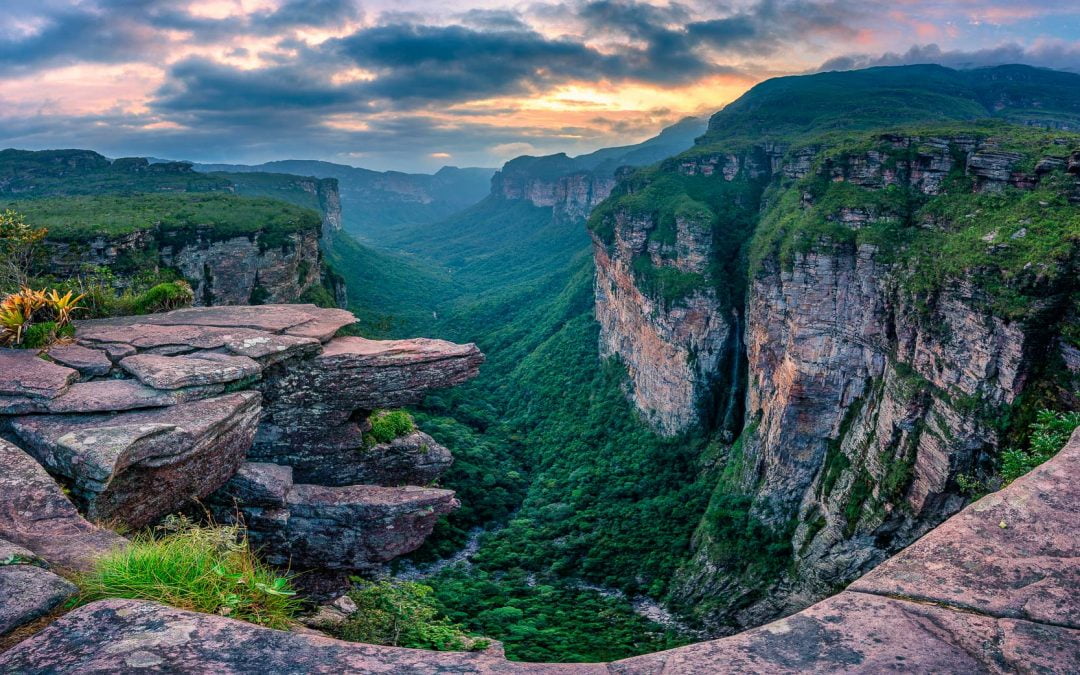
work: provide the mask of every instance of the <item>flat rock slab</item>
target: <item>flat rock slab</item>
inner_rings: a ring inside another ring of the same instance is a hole
[[[132,411],[119,414],[35,415],[13,418],[11,427],[38,461],[55,474],[71,478],[73,492],[84,504],[91,517],[116,520],[138,528],[184,506],[192,499],[204,498],[225,483],[239,468],[254,437],[260,413],[260,395],[255,392],[240,392],[156,409]]]
[[[320,350],[320,342],[315,338],[280,334],[245,328],[226,328],[196,325],[173,325],[96,323],[81,327],[77,338],[81,344],[106,348],[120,345],[129,346],[131,350],[160,355],[174,355],[188,353],[199,350],[223,349],[235,354],[272,362],[295,355],[312,354]]]
[[[341,328],[356,323],[357,319],[351,312],[340,309],[323,309],[315,318],[307,322],[286,329],[285,334],[313,338],[321,342],[326,342],[333,338]]]
[[[1054,459],[1020,478],[1005,489],[983,497],[851,585],[850,590],[942,603],[999,617],[1009,617],[1080,628],[1080,608],[1077,601],[1077,590],[1080,586],[1080,537],[1077,532],[1077,511],[1080,500],[1080,429]]]
[[[54,361],[60,364],[77,370],[84,377],[106,376],[112,368],[112,362],[104,351],[96,349],[91,349],[78,344],[55,345],[48,349],[47,354]]]
[[[610,663],[610,672],[631,675],[671,673],[761,673],[778,674],[851,672],[864,673],[897,672],[941,673],[1066,672],[1080,660],[1080,630],[991,617],[860,593],[844,592],[781,620],[726,638]]]
[[[200,307],[186,308],[160,314],[102,319],[77,322],[80,334],[85,326],[119,326],[135,324],[150,324],[162,326],[175,326],[179,325],[253,329],[273,333],[279,333],[293,327],[319,320],[327,321],[335,318],[340,321],[346,321],[343,325],[356,322],[356,318],[343,310],[322,308],[309,304],[269,304],[265,305]]]
[[[178,389],[184,387],[201,386],[233,382],[260,374],[262,369],[257,362],[247,356],[233,356],[216,353],[200,353],[191,355],[167,356],[148,354],[139,354],[127,357],[120,361],[120,366],[148,386],[158,389]]]
[[[113,532],[96,526],[85,520],[42,466],[23,450],[5,441],[0,440],[0,516],[0,538],[29,551],[52,565],[77,571],[88,569],[94,559],[126,544],[126,540]]]
[[[49,362],[39,357],[35,350],[0,349],[0,397],[39,398],[54,398],[64,392],[68,386],[80,377],[77,370]]]
[[[75,595],[78,590],[74,584],[45,569],[33,565],[23,564],[5,564],[0,558],[0,636],[47,614],[67,599]]]
[[[135,409],[170,406],[219,394],[224,391],[224,385],[211,385],[170,390],[158,390],[131,379],[123,380],[98,380],[73,384],[62,394],[52,399],[29,399],[0,397],[0,414],[17,415],[32,413],[50,413],[57,414],[72,413],[115,412]]]
[[[270,673],[375,673],[425,675],[452,673],[606,673],[603,666],[515,663],[478,653],[444,652],[385,647],[345,642],[322,636],[278,631],[219,616],[193,613],[138,600],[103,600],[75,609],[33,637],[0,654],[0,671],[30,675],[48,673],[68,674],[111,673],[145,669],[161,672],[233,674]]]

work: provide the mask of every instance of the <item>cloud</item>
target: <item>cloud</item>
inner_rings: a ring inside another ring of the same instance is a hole
[[[1036,66],[1080,72],[1080,42],[1050,42],[1027,47],[1012,43],[991,48],[967,51],[961,50],[943,50],[936,44],[914,45],[904,53],[887,52],[881,55],[853,54],[830,59],[821,64],[815,71],[848,70],[879,66],[889,66],[934,63],[954,68],[962,69],[1020,63]]]

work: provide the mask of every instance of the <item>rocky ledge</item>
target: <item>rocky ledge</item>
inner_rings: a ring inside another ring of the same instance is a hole
[[[720,673],[947,672],[952,673],[1073,672],[1080,661],[1080,626],[1075,589],[1080,579],[1080,543],[1075,536],[1080,495],[1080,434],[1078,430],[1058,456],[1003,490],[982,498],[839,594],[784,619],[730,637],[607,664],[515,664],[488,655],[423,651],[347,643],[318,636],[274,631],[218,616],[195,614],[151,603],[127,600],[100,600],[70,613],[34,637],[0,655],[0,671],[26,673],[112,672],[139,667],[163,671],[234,673],[263,672],[514,673],[617,673],[621,674]]]
[[[475,376],[484,357],[475,346],[423,339],[380,342],[336,334],[357,319],[349,312],[305,304],[190,308],[163,314],[79,322],[75,343],[51,347],[47,352],[0,349],[0,435],[17,445],[0,445],[0,458],[8,468],[7,454],[18,453],[20,470],[0,478],[12,483],[0,497],[0,508],[56,488],[50,474],[69,488],[74,503],[91,519],[138,529],[201,499],[221,515],[242,516],[252,535],[275,560],[301,568],[368,569],[421,545],[438,517],[458,506],[452,491],[408,486],[431,483],[453,461],[450,452],[419,431],[379,446],[364,442],[370,413],[377,409],[418,403],[429,390],[455,385]],[[0,535],[37,553],[19,519],[49,520],[52,506],[39,504],[0,512]],[[69,562],[42,553],[44,560],[67,567]]]

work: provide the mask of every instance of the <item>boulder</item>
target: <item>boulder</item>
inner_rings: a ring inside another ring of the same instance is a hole
[[[254,437],[260,410],[258,393],[242,392],[157,409],[134,411],[118,414],[36,415],[13,418],[10,425],[32,454],[50,471],[71,480],[73,492],[93,518],[118,521],[138,528],[184,506],[192,499],[204,498],[227,481],[238,470]]]
[[[0,637],[25,624],[46,615],[77,592],[76,586],[70,582],[47,570],[32,564],[20,563],[7,563],[5,558],[0,557]],[[0,542],[0,551],[5,547]]]
[[[25,549],[54,566],[79,571],[88,569],[94,559],[125,544],[126,540],[115,533],[92,524],[84,519],[64,494],[59,486],[31,456],[12,444],[0,439],[0,464],[4,469],[0,474],[0,538]],[[12,554],[21,555],[18,550],[0,548],[0,557],[5,559]]]
[[[269,563],[303,569],[336,570],[374,570],[394,558],[418,548],[430,534],[437,519],[458,506],[453,491],[415,487],[384,487],[368,485],[333,486],[293,484],[291,468],[263,463],[245,463],[233,478],[206,501],[218,522],[243,522],[252,543]]]

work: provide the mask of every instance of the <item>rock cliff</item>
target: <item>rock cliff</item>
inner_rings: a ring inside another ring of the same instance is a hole
[[[961,508],[968,499],[960,483],[994,484],[993,468],[1003,448],[1017,441],[1038,407],[1068,408],[1077,406],[1074,321],[1080,251],[1076,247],[1075,205],[1080,202],[1080,166],[1073,161],[1080,143],[1076,135],[990,124],[847,134],[842,139],[718,140],[624,178],[590,219],[596,263],[596,314],[601,327],[600,350],[626,365],[630,399],[659,432],[672,435],[702,429],[720,438],[723,475],[695,538],[693,559],[678,573],[671,601],[722,635],[800,609],[863,574]],[[729,558],[725,517],[743,508],[770,533],[770,556],[791,558],[786,569]]]
[[[644,675],[708,673],[818,673],[887,671],[981,673],[1035,672],[1069,673],[1080,659],[1080,633],[1074,592],[1080,555],[1076,539],[1076,473],[1080,468],[1080,430],[1058,456],[1001,491],[984,497],[842,592],[789,617],[734,636],[605,664],[554,664],[512,663],[484,653],[437,652],[349,643],[313,635],[275,631],[219,616],[191,613],[148,602],[129,600],[101,600],[69,613],[38,634],[0,654],[0,670],[24,673],[109,672],[134,668],[227,673],[262,672],[557,673]],[[6,570],[0,566],[0,589]]]
[[[28,548],[55,565],[70,566],[69,561],[48,551],[22,524],[28,518],[55,521],[57,507],[31,495],[59,491],[42,467],[69,487],[72,499],[93,520],[142,527],[202,499],[223,523],[239,517],[266,557],[274,563],[308,569],[370,570],[421,545],[439,516],[456,507],[453,491],[408,485],[434,481],[453,459],[447,451],[418,430],[387,443],[373,443],[364,438],[372,410],[418,403],[426,391],[458,384],[474,376],[483,357],[475,347],[434,340],[371,341],[356,337],[335,337],[339,329],[356,321],[349,312],[306,305],[265,305],[186,309],[163,314],[79,322],[75,344],[56,346],[39,355],[27,350],[0,350],[0,432],[23,449],[0,443],[0,450],[13,454],[3,465],[28,467],[10,475],[4,493],[13,506],[0,514],[0,537]],[[70,528],[73,536],[90,536],[81,525]],[[46,530],[40,536],[52,541],[58,536]]]

